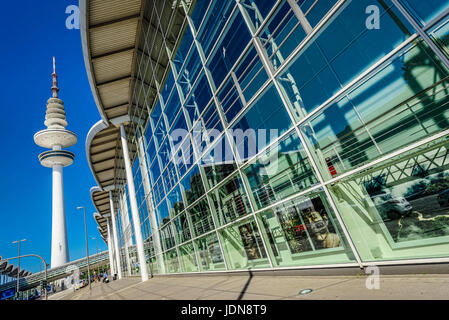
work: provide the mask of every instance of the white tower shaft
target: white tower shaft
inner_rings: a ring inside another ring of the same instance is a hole
[[[51,262],[51,267],[54,268],[65,264],[69,262],[69,254],[67,236],[64,195],[63,184],[63,166],[59,164],[55,164],[53,167],[52,214],[52,239]]]

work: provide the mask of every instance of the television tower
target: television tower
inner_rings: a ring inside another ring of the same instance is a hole
[[[48,99],[46,109],[47,107],[44,125],[48,128],[37,132],[34,136],[34,140],[36,144],[44,148],[51,149],[40,154],[39,159],[42,166],[52,168],[53,172],[52,199],[52,236],[51,259],[51,268],[57,267],[65,264],[69,262],[69,256],[66,225],[65,208],[63,185],[63,168],[72,164],[74,159],[74,153],[62,149],[73,146],[77,141],[77,137],[75,133],[65,129],[68,124],[66,118],[63,100],[58,98],[59,89],[57,83],[57,77],[55,65],[55,59],[53,56],[53,74],[52,72],[53,85],[51,89],[53,93],[52,97]]]

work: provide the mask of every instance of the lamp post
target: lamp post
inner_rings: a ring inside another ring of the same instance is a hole
[[[91,237],[93,238],[91,239],[96,241],[96,253],[98,256],[98,241],[96,237]],[[99,272],[99,267],[100,269],[99,264],[97,270],[99,276],[100,270]]]
[[[19,298],[19,289],[20,271],[20,246],[21,242],[24,242],[28,239],[21,239],[23,240],[13,241],[12,244],[14,244],[18,243],[18,263],[17,280],[17,298]]]
[[[87,229],[86,216],[85,211],[85,207],[77,207],[76,209],[78,210],[83,209],[84,213],[84,222],[85,228],[86,244],[87,260],[88,278],[89,289],[91,290],[90,270],[89,255],[88,242]]]
[[[96,240],[96,254],[98,254],[98,242],[96,237],[92,237],[92,240]]]

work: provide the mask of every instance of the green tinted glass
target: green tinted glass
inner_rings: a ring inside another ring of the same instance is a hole
[[[449,146],[446,139],[413,150],[396,158],[380,163],[369,170],[342,180],[330,187],[330,191],[361,257],[364,261],[428,258],[447,256],[449,244],[449,161],[447,156]]]
[[[225,270],[225,266],[223,258],[216,233],[213,233],[206,236],[195,241],[196,248],[198,256],[200,263],[200,271],[208,271]]]
[[[267,243],[269,243],[268,250],[275,265],[280,267],[289,266],[348,263],[355,260],[349,247],[346,243],[344,237],[324,192],[319,188],[318,190],[279,205],[258,215],[259,223],[262,229],[262,233]]]
[[[219,231],[222,240],[223,248],[227,263],[230,269],[264,268],[269,268],[270,266],[263,244],[262,239],[258,231],[257,226],[253,218],[250,218]]]
[[[180,253],[180,261],[183,272],[194,272],[198,271],[196,259],[194,250],[193,245],[190,241],[188,244],[182,246],[178,249]]]
[[[288,135],[266,151],[259,155],[255,161],[242,170],[252,190],[252,195],[258,209],[265,207],[270,204],[278,201],[312,186],[318,182],[314,174],[306,154],[295,131]]]
[[[176,273],[181,272],[178,260],[177,255],[176,249],[175,249],[165,253],[164,254],[165,269],[166,273]]]

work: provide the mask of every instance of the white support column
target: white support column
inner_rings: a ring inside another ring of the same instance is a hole
[[[53,167],[52,204],[52,234],[51,267],[54,268],[65,264],[69,262],[69,257],[67,235],[64,198],[63,183],[63,166],[60,164],[55,164]]]
[[[123,124],[121,124],[120,127],[123,156],[125,164],[125,168],[128,187],[129,197],[134,228],[134,233],[136,244],[137,253],[140,267],[141,277],[143,282],[148,280],[148,273],[145,256],[144,249],[140,220],[138,212],[138,208],[136,198],[135,188],[132,173],[132,169],[130,160],[128,147],[126,135],[125,130]]]
[[[115,274],[115,267],[113,253],[113,240],[111,234],[111,228],[110,224],[111,222],[109,217],[107,217],[107,240],[109,256],[110,266],[111,274]]]
[[[165,274],[165,267],[162,256],[162,249],[157,222],[156,213],[152,199],[148,168],[146,163],[143,139],[143,137],[140,133],[138,137],[139,159],[141,172],[143,183],[149,214],[150,225],[152,232],[153,243],[159,272]]]
[[[113,200],[112,191],[109,191],[110,204],[111,218],[112,222],[113,240],[115,250],[116,270],[119,279],[123,278],[122,277],[120,254],[119,246],[117,232],[117,226],[116,219],[115,208]]]
[[[131,265],[129,249],[133,245],[132,238],[129,231],[131,228],[129,219],[127,203],[125,191],[120,191],[119,196],[119,200],[121,216],[122,231],[124,240],[125,257],[127,268],[127,272],[128,276],[131,276]]]

